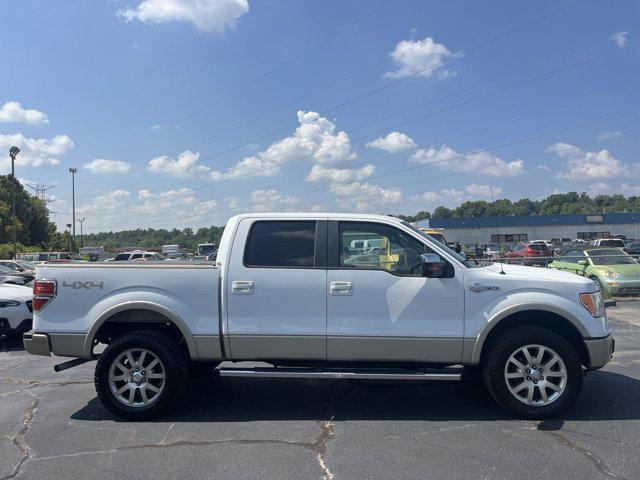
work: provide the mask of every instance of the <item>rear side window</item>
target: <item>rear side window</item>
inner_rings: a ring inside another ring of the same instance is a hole
[[[261,221],[253,224],[249,234],[245,254],[245,265],[251,267],[273,267],[314,268],[316,221]]]
[[[540,244],[532,244],[528,247],[532,250],[539,251],[543,251],[548,249],[546,245]]]

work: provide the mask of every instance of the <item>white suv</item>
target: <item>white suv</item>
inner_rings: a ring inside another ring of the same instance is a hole
[[[114,257],[112,261],[116,262],[125,261],[162,261],[167,260],[165,256],[159,253],[147,251],[141,251],[137,250],[139,251],[125,252],[118,254]]]

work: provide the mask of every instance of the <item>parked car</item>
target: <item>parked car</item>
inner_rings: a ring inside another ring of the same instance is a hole
[[[134,251],[128,252],[123,252],[118,254],[111,260],[112,262],[131,261],[162,261],[167,260],[165,256],[159,253],[155,252],[138,250]]]
[[[500,247],[498,243],[488,243],[480,245],[480,250],[482,257],[487,258],[500,258]]]
[[[0,335],[10,335],[21,334],[28,331],[32,328],[32,289],[28,287],[8,284],[0,284]]]
[[[0,283],[6,283],[20,285],[24,285],[28,283],[34,279],[34,275],[26,274],[22,272],[18,272],[10,268],[0,265]]]
[[[596,239],[591,242],[592,246],[599,247],[625,248],[625,243],[623,239],[613,238],[609,238],[607,239]]]
[[[134,420],[159,415],[172,409],[198,364],[212,366],[224,361],[268,361],[269,367],[224,366],[217,371],[220,376],[239,377],[429,380],[461,381],[463,373],[456,365],[482,368],[485,384],[501,406],[514,414],[529,418],[545,418],[558,415],[573,404],[581,388],[584,369],[599,369],[610,360],[614,347],[601,294],[592,280],[564,272],[514,265],[476,265],[408,223],[385,215],[284,213],[280,214],[243,214],[229,219],[222,237],[216,264],[162,262],[153,270],[130,263],[110,264],[46,264],[38,268],[34,289],[34,329],[24,335],[24,347],[31,354],[68,356],[79,360],[57,365],[57,371],[97,358],[95,377],[97,396],[115,414]],[[345,249],[352,240],[376,238],[386,251],[382,257],[372,255],[368,262],[350,262]],[[93,350],[99,342],[107,345],[104,350]]]
[[[31,281],[35,276],[35,265],[29,262],[24,261],[20,260],[0,260],[0,265],[8,268],[12,270],[17,273],[30,277],[28,281]]]
[[[575,248],[564,253],[557,257],[548,267],[570,272],[587,277],[595,281],[599,286],[601,291],[608,296],[640,295],[640,265],[628,254],[619,248],[590,247]]]
[[[624,251],[631,255],[640,255],[640,242],[630,242],[628,243],[627,243],[624,249]]]
[[[511,262],[521,263],[525,265],[533,265],[546,266],[551,261],[550,258],[554,256],[554,252],[548,247],[546,243],[540,242],[536,243],[529,243],[514,245],[511,250],[507,251],[505,255]]]

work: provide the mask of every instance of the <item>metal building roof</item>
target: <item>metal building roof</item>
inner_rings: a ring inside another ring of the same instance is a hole
[[[640,213],[619,213],[601,214],[596,213],[592,214],[568,215],[547,215],[513,216],[474,217],[458,218],[446,218],[430,219],[427,221],[416,222],[420,226],[429,226],[433,228],[477,228],[500,227],[526,227],[560,225],[581,225],[604,224],[627,224],[640,223]]]

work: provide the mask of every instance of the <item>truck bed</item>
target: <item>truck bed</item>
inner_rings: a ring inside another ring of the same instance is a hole
[[[40,311],[47,314],[34,313],[34,330],[49,332],[50,340],[57,354],[71,356],[86,356],[91,354],[91,339],[102,323],[122,311],[135,309],[137,318],[165,316],[187,334],[190,349],[198,356],[198,342],[202,343],[201,349],[213,348],[216,352],[202,352],[204,357],[219,355],[219,286],[220,278],[219,271],[213,263],[160,262],[154,263],[119,262],[115,263],[42,264],[37,267],[37,278],[57,281],[57,296]],[[82,343],[82,355],[78,350]]]

